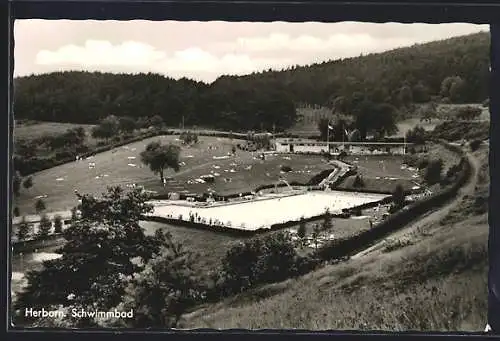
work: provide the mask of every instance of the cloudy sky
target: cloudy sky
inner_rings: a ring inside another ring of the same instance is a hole
[[[282,22],[262,23],[192,22],[152,22],[139,20],[124,22],[117,21],[21,20],[15,22],[14,30],[15,48],[15,76],[44,73],[61,70],[94,70],[112,72],[155,72],[176,78],[186,77],[209,82],[224,74],[245,74],[270,68],[277,69],[296,64],[300,65],[387,50],[408,45],[488,30],[488,25],[456,24],[378,24],[347,22],[339,23],[288,23]]]

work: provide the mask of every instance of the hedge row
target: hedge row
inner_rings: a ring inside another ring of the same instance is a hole
[[[62,233],[53,233],[48,236],[44,239],[33,239],[21,241],[11,242],[12,249],[13,254],[25,253],[32,252],[37,249],[42,248],[55,246],[59,245],[62,238]]]
[[[347,256],[366,247],[377,240],[399,229],[430,209],[440,206],[456,195],[458,191],[468,180],[472,173],[472,167],[469,160],[463,157],[462,168],[458,175],[457,180],[453,185],[438,192],[428,197],[418,201],[399,211],[387,217],[388,218],[373,228],[358,235],[341,240],[335,240],[317,251],[320,258],[325,259],[333,259]],[[464,154],[460,149],[460,154]]]

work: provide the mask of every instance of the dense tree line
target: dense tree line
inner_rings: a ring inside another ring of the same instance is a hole
[[[327,105],[337,111],[350,113],[360,100],[389,105],[399,109],[438,98],[443,101],[455,103],[482,102],[488,97],[489,33],[481,33],[398,49],[383,53],[331,61],[305,66],[290,67],[284,70],[255,73],[245,76],[223,76],[211,84],[193,81],[185,78],[176,80],[156,74],[111,74],[95,72],[61,72],[23,77],[15,80],[15,113],[17,118],[78,123],[96,123],[110,115],[136,119],[158,115],[167,126],[202,126],[228,130],[283,130],[292,125],[296,118],[295,107],[303,103],[314,105]],[[122,121],[122,127],[126,127],[127,121]]]

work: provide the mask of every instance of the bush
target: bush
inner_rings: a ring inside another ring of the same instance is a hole
[[[279,232],[268,235],[264,237],[247,240],[230,249],[222,261],[223,278],[222,291],[226,294],[233,294],[261,284],[281,281],[297,274],[297,267],[298,257],[295,250],[294,245],[289,234],[284,232]]]
[[[44,201],[40,198],[35,203],[35,209],[38,214],[46,209],[46,205]]]
[[[354,180],[353,185],[353,187],[357,188],[361,188],[365,186],[365,184],[363,178],[359,175],[357,175]]]
[[[337,158],[339,159],[337,160],[342,160],[346,158],[348,156],[347,152],[343,150],[344,151],[342,151],[339,153]]]
[[[419,170],[421,170],[427,168],[429,165],[429,160],[426,158],[421,158],[423,159],[419,159],[416,165]]]
[[[52,227],[52,223],[48,217],[45,214],[41,216],[41,217],[39,225],[39,230],[37,234],[37,237],[41,239],[46,239],[50,233]]]
[[[284,172],[288,172],[292,171],[292,168],[290,166],[286,165],[282,165],[280,168],[280,170]]]
[[[440,182],[441,180],[441,174],[443,167],[443,161],[440,159],[436,160],[434,160],[428,163],[427,167],[425,169],[423,178],[429,185],[433,185]]]
[[[54,218],[54,233],[61,233],[63,225],[62,218],[60,215],[56,215]]]
[[[398,184],[395,188],[393,192],[392,197],[394,205],[398,208],[402,208],[405,204],[405,194],[404,189],[402,185]]]
[[[31,230],[31,225],[27,222],[25,217],[23,216],[21,221],[18,227],[17,236],[18,240],[23,240],[28,239],[29,236],[30,238]]]
[[[406,138],[409,143],[413,143],[419,145],[425,144],[426,138],[426,132],[424,128],[419,126],[417,126],[407,132],[406,134]]]
[[[476,140],[471,141],[469,144],[471,151],[475,151],[478,150],[481,145],[483,141],[479,139],[474,139]]]

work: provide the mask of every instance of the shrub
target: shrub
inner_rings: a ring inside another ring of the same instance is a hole
[[[394,205],[399,208],[401,208],[404,206],[405,202],[405,195],[403,187],[401,184],[398,184],[395,188],[392,195]]]
[[[443,167],[443,161],[440,159],[436,160],[434,160],[428,163],[427,167],[425,168],[424,175],[424,179],[429,185],[433,185],[440,182],[441,178],[441,174]]]
[[[289,234],[284,232],[269,234],[263,238],[255,238],[242,242],[238,245],[230,249],[222,261],[223,279],[222,289],[226,294],[236,293],[257,285],[279,281],[286,279],[297,274],[297,262],[298,258],[293,243]]]
[[[45,210],[46,208],[45,202],[40,198],[35,203],[35,209],[37,213],[39,213]]]
[[[286,165],[282,165],[280,168],[280,170],[284,172],[288,172],[292,171],[292,170],[291,166]]]
[[[426,132],[424,128],[419,126],[417,126],[407,132],[406,134],[406,138],[409,143],[414,143],[418,145],[425,144],[426,138]]]
[[[363,178],[359,175],[357,175],[354,180],[353,183],[353,187],[358,188],[364,187],[365,185]]]
[[[306,234],[306,226],[305,219],[303,217],[300,219],[299,226],[297,232],[298,237],[302,239],[305,238]]]
[[[20,216],[20,212],[19,207],[15,206],[17,207],[14,207],[13,212],[14,217],[18,217]]]
[[[429,165],[429,160],[427,158],[423,158],[418,160],[416,165],[419,170],[421,170],[427,168]]]
[[[39,229],[37,235],[38,238],[42,239],[46,239],[50,233],[52,227],[52,223],[48,217],[45,214],[41,216],[39,225]]]
[[[469,144],[471,150],[474,151],[478,150],[481,145],[483,141],[479,139],[474,139],[476,140],[471,141]]]
[[[337,158],[339,159],[337,160],[342,160],[346,158],[348,156],[347,152],[343,150],[344,151],[342,151],[339,153]]]
[[[33,185],[33,178],[30,176],[26,178],[23,183],[23,187],[26,189],[28,189],[32,187]]]
[[[21,221],[18,227],[17,236],[18,240],[23,240],[27,239],[30,235],[30,231],[31,227],[29,223],[27,222],[25,217],[23,216]]]
[[[54,218],[54,232],[57,233],[61,233],[63,225],[62,218],[60,215],[56,215]]]

